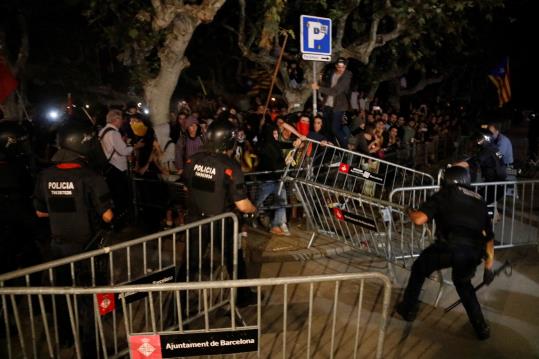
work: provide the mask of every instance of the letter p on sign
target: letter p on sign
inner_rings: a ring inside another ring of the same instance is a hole
[[[312,49],[313,48],[315,48],[315,41],[317,41],[321,40],[326,36],[327,30],[327,28],[323,28],[326,30],[324,33],[322,26],[323,25],[319,22],[310,21],[307,23],[308,33],[308,47]]]
[[[301,51],[305,59],[319,61],[330,61],[332,52],[331,33],[332,24],[331,20],[332,19],[306,15],[301,15],[301,21],[300,25],[301,33]]]

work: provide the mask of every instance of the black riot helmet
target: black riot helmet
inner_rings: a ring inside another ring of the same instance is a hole
[[[494,140],[493,134],[487,129],[483,128],[478,131],[472,136],[472,140],[477,144],[482,146],[488,143],[492,143]]]
[[[90,123],[81,121],[68,121],[59,128],[57,137],[58,145],[60,149],[68,150],[76,153],[84,157],[91,155],[92,151],[95,150],[97,138],[96,133],[93,127]]]
[[[445,170],[442,175],[441,182],[442,186],[459,185],[469,186],[471,183],[471,178],[468,169],[460,166],[453,166],[446,169]]]
[[[27,143],[28,139],[28,135],[24,127],[15,121],[5,121],[0,121],[0,157],[4,157],[9,158],[17,157],[24,154],[26,148],[25,144]]]
[[[234,126],[227,120],[218,120],[211,123],[207,130],[206,135],[208,142],[209,148],[213,151],[217,152],[221,152],[233,149],[236,142],[236,132]]]

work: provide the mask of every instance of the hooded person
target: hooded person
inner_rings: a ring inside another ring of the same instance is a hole
[[[282,150],[297,147],[301,144],[301,140],[297,139],[294,143],[278,142],[278,128],[272,123],[267,123],[262,127],[261,136],[261,142],[259,154],[260,160],[258,170],[267,173],[260,176],[260,180],[263,181],[258,189],[255,201],[255,206],[259,208],[272,193],[278,202],[272,221],[271,233],[277,235],[290,235],[287,225],[286,211],[287,199],[286,191],[283,187],[278,194],[281,174],[286,165]]]
[[[179,173],[183,172],[184,167],[186,162],[189,157],[198,152],[200,152],[205,142],[204,138],[201,133],[199,122],[197,118],[193,116],[189,116],[185,122],[186,128],[185,135],[180,136],[175,147],[175,156],[174,160],[175,166]]]

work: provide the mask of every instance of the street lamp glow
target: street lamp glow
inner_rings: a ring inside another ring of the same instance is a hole
[[[91,108],[90,107],[90,105],[86,104],[85,107],[87,109]]]
[[[51,120],[55,121],[56,120],[59,118],[59,113],[58,111],[53,109],[54,110],[50,110],[47,114],[47,117]]]

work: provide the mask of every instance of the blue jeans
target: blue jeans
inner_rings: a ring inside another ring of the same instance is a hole
[[[260,207],[270,194],[274,194],[275,200],[275,204],[278,208],[275,209],[275,211],[272,222],[272,227],[277,227],[287,222],[286,215],[287,196],[285,188],[283,187],[279,196],[277,194],[280,185],[280,181],[276,180],[277,181],[266,182],[262,183],[258,189],[255,202],[256,207]]]

